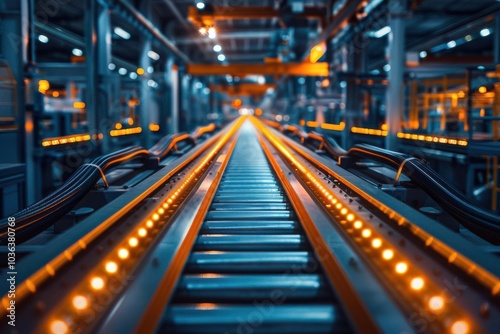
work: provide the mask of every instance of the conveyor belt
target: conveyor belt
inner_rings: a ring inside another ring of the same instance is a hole
[[[351,331],[343,311],[322,269],[317,266],[318,261],[295,213],[272,170],[251,128],[244,126],[210,208],[163,320],[159,332],[164,333],[236,333],[243,332],[262,333],[334,333]]]

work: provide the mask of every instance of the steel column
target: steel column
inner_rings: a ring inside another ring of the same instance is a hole
[[[170,107],[171,109],[170,113],[169,128],[169,133],[177,133],[179,130],[179,124],[178,120],[179,116],[179,76],[178,69],[177,65],[173,64],[172,65],[169,70],[170,72],[170,79],[171,103]]]
[[[84,28],[85,46],[85,54],[86,66],[85,70],[86,76],[86,81],[85,100],[88,125],[88,131],[92,133],[99,132],[100,128],[100,119],[98,109],[99,80],[98,78],[99,70],[98,66],[99,62],[99,55],[97,50],[98,30],[98,23],[97,12],[98,2],[91,0],[85,0],[85,24]],[[102,153],[100,146],[97,146],[97,153]]]
[[[495,25],[493,34],[494,38],[494,64],[499,66],[500,62],[500,12],[497,12],[495,16]]]
[[[151,75],[142,75],[140,82],[140,103],[139,108],[140,112],[138,116],[140,120],[140,125],[143,129],[142,134],[142,146],[147,147],[153,146],[151,133],[149,130],[149,124],[153,123],[152,120],[153,115],[152,110],[152,100],[154,99],[153,94],[152,88],[148,86],[147,82],[151,79]],[[142,48],[139,61],[139,66],[145,69],[151,66],[151,60],[147,54],[152,45],[151,40],[147,39],[142,44]]]
[[[109,128],[111,124],[110,119],[110,114],[114,104],[114,100],[118,97],[113,95],[110,72],[108,66],[112,59],[112,54],[111,50],[112,44],[112,39],[110,13],[108,9],[102,6],[96,7],[97,29],[97,40],[96,44],[97,50],[97,65],[98,81],[99,85],[95,108],[96,117],[99,127],[99,132],[103,134],[103,138],[100,143],[101,148],[100,152],[108,152],[109,148]]]
[[[389,59],[390,70],[388,74],[389,81],[386,94],[386,123],[388,127],[388,135],[386,138],[386,148],[392,150],[396,150],[397,140],[397,133],[401,131],[401,121],[403,113],[404,92],[403,79],[405,68],[405,19],[404,15],[406,10],[405,8],[406,4],[404,0],[395,1],[395,5],[391,7],[391,15],[390,22],[391,32],[388,39]]]

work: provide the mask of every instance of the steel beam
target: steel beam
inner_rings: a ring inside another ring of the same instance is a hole
[[[234,76],[257,75],[274,75],[278,76],[282,75],[301,76],[329,76],[329,64],[322,62],[320,63],[291,63],[269,64],[189,64],[187,67],[187,73],[193,75],[223,75],[230,74]]]
[[[85,50],[86,54],[85,61],[85,76],[86,82],[85,97],[86,111],[88,122],[88,130],[93,133],[98,132],[99,128],[100,116],[98,99],[99,93],[99,71],[98,66],[99,60],[99,56],[97,48],[98,30],[98,16],[97,12],[99,4],[95,1],[91,0],[86,0],[84,4],[85,14],[84,20],[85,42]],[[103,153],[99,151],[103,148],[97,145],[97,153]]]
[[[202,23],[206,25],[212,25],[214,21],[223,20],[259,19],[269,19],[280,18],[283,14],[279,11],[272,7],[261,7],[257,6],[247,7],[233,7],[229,8],[225,6],[214,6],[212,10],[199,10],[194,6],[190,6],[188,9],[188,19],[197,24]],[[315,19],[322,19],[325,15],[323,10],[316,8],[305,8],[303,13],[292,13],[294,17],[298,18]]]
[[[226,85],[212,85],[214,84],[209,85],[210,90],[216,91],[227,94],[231,96],[261,96],[267,92],[267,90],[271,88],[276,89],[276,85],[272,84],[245,83],[240,83],[232,86]]]
[[[267,30],[263,30],[233,31],[217,31],[217,40],[238,39],[243,39],[256,38],[254,39],[263,38],[270,39],[273,35],[280,32],[280,29],[271,29]],[[178,45],[202,43],[207,41],[206,37],[199,36],[199,37],[190,38],[192,37],[175,39],[175,43]]]
[[[183,61],[186,63],[192,63],[188,56],[181,51],[174,43],[161,33],[157,27],[149,20],[143,15],[132,5],[126,0],[116,0],[112,1],[110,0],[106,0],[111,4],[115,3],[119,3],[127,12],[133,16],[135,20],[148,30],[153,36],[157,40],[171,51]]]

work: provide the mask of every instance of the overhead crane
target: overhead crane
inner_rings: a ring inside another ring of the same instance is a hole
[[[389,153],[363,145],[347,153],[315,133],[305,134],[292,127],[282,129],[275,123],[245,115],[217,132],[213,126],[199,129],[193,133],[166,137],[149,151],[138,148],[121,153],[120,160],[135,159],[127,168],[129,177],[115,169],[96,176],[107,184],[100,183],[73,206],[70,216],[90,202],[85,197],[101,196],[105,203],[70,229],[66,226],[59,235],[49,226],[74,225],[64,216],[54,214],[52,221],[38,220],[21,227],[24,212],[17,214],[19,244],[16,249],[26,255],[17,263],[16,315],[18,319],[32,319],[16,323],[16,332],[37,333],[154,333],[331,333],[344,332],[493,333],[500,324],[498,299],[500,288],[498,260],[493,250],[500,241],[497,227],[485,227],[474,219],[488,219],[478,211],[477,218],[466,216],[465,226],[473,233],[466,233],[406,204],[374,183],[382,175],[388,178],[396,176],[395,191],[406,187],[408,195],[419,183],[408,172],[420,166],[409,158],[402,162],[398,172],[362,161],[363,153],[373,151],[372,161],[382,160]],[[2,316],[6,317],[12,298],[6,295],[2,298]],[[28,209],[53,214],[45,202]],[[119,189],[121,193],[113,200],[105,199]],[[12,329],[5,324],[1,331],[7,334]]]

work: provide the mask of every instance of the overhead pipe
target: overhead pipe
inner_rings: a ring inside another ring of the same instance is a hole
[[[188,56],[178,49],[176,45],[160,32],[154,25],[154,24],[143,15],[133,6],[125,0],[113,0],[115,1],[108,0],[108,3],[113,4],[113,2],[120,4],[124,9],[128,12],[142,25],[160,42],[186,63],[191,64],[192,62]]]
[[[163,0],[163,3],[169,8],[172,13],[176,18],[182,25],[184,28],[188,30],[192,28],[191,27],[190,25],[182,15],[179,11],[175,4],[174,4],[172,0]]]

